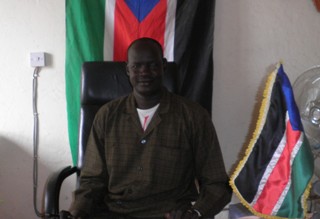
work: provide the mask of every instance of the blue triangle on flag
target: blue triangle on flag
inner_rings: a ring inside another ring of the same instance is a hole
[[[143,21],[144,19],[152,10],[157,4],[160,0],[125,0],[126,3],[139,22]]]

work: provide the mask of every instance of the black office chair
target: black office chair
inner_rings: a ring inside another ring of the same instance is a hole
[[[78,161],[77,166],[71,167],[72,166],[65,167],[51,175],[48,179],[45,191],[44,210],[45,218],[60,218],[59,199],[60,189],[63,182],[68,176],[76,173],[78,179],[83,162],[84,154],[88,137],[95,114],[101,106],[110,101],[121,96],[129,94],[132,90],[126,71],[124,62],[85,62],[82,67],[81,90],[81,104],[78,151]],[[174,62],[169,62],[163,78],[164,85],[170,91],[178,94],[177,66]]]

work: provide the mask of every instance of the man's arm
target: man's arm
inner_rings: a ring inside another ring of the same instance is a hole
[[[229,178],[226,172],[222,155],[219,143],[214,126],[208,113],[200,117],[198,113],[197,118],[198,123],[193,139],[196,177],[199,183],[200,191],[199,197],[193,208],[199,211],[202,216],[212,216],[218,213],[223,209],[225,205],[229,203],[231,198],[232,192],[228,182]]]
[[[73,216],[78,217],[84,217],[90,214],[93,207],[103,200],[107,187],[107,176],[105,164],[104,151],[104,139],[103,130],[104,128],[103,119],[96,115],[88,141],[84,158],[84,163],[80,173],[79,188],[74,192],[75,197],[73,202],[69,210]]]

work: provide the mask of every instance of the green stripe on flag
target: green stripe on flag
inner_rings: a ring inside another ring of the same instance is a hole
[[[309,193],[308,185],[311,178],[313,174],[313,157],[312,153],[309,148],[309,144],[307,139],[304,135],[304,141],[301,147],[296,156],[292,166],[292,183],[282,205],[276,215],[280,217],[297,218],[303,218],[305,211],[304,213],[306,202],[307,194],[304,193]]]
[[[74,165],[77,163],[78,133],[80,110],[80,92],[81,66],[84,61],[102,61],[103,59],[104,26],[105,14],[105,0],[66,0],[66,65],[65,67],[67,108],[68,124],[69,139],[72,156],[72,158]]]

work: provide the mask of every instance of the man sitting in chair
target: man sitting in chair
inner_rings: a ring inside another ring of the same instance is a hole
[[[162,46],[156,41],[150,38],[140,38],[132,43],[128,49],[127,71],[133,91],[130,95],[107,103],[98,112],[94,120],[85,155],[83,167],[81,171],[79,188],[75,192],[75,199],[71,206],[70,211],[74,218],[87,218],[130,219],[139,218],[194,219],[216,214],[230,201],[231,193],[221,151],[211,118],[207,111],[199,105],[169,92],[162,84],[162,76],[166,68],[167,61],[163,56]],[[195,180],[199,181],[199,193]]]

